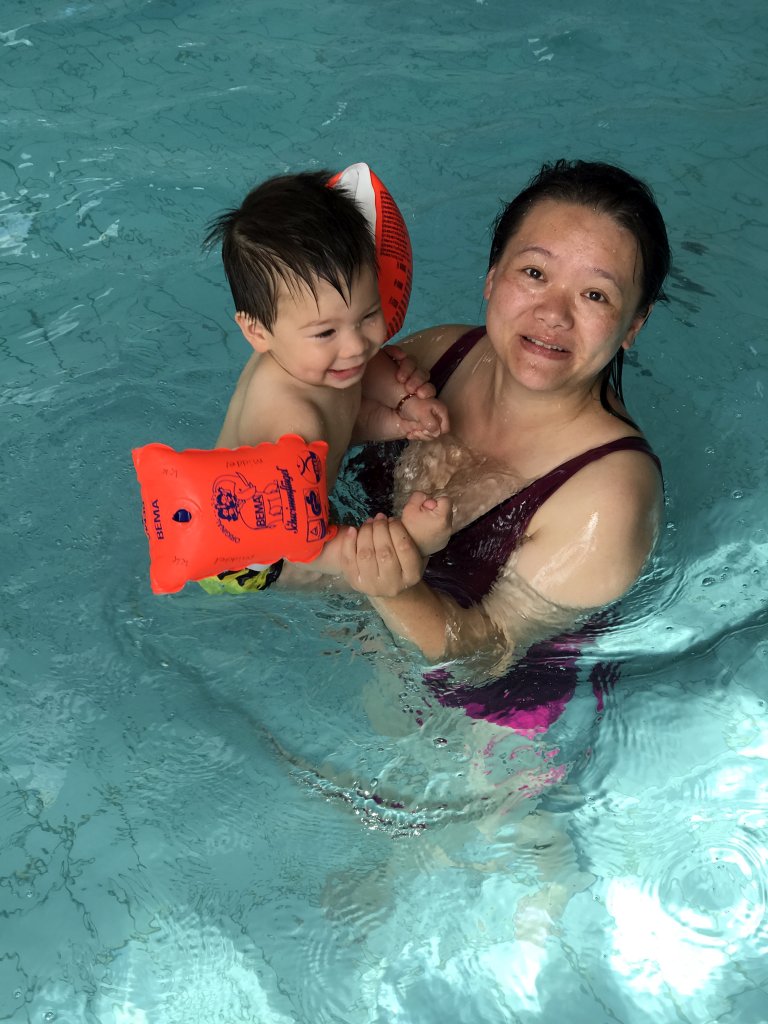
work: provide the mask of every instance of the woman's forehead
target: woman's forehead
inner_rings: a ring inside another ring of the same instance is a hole
[[[538,202],[528,211],[514,234],[510,236],[504,248],[502,260],[525,252],[551,259],[579,258],[590,264],[615,272],[625,268],[633,278],[639,257],[637,240],[632,232],[607,213],[585,205],[553,199],[546,199]]]

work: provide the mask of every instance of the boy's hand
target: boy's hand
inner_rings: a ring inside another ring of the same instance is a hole
[[[419,368],[413,360],[399,347],[395,345],[388,345],[384,350],[396,365],[395,379],[403,386],[406,393],[415,395],[421,399],[433,398],[436,392],[433,385],[429,383],[429,372]]]
[[[401,400],[397,410],[397,415],[403,424],[404,436],[409,440],[433,440],[450,429],[447,407],[440,400],[432,397],[424,398],[416,394],[409,394]]]

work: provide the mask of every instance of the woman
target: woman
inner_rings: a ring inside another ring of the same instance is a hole
[[[399,522],[380,515],[345,537],[344,572],[349,585],[367,595],[391,631],[415,644],[432,663],[480,652],[516,665],[503,688],[469,696],[443,686],[445,673],[432,676],[442,703],[477,703],[477,715],[502,721],[513,706],[526,716],[512,689],[548,680],[574,662],[580,646],[578,634],[540,644],[621,597],[638,577],[655,541],[663,511],[660,465],[622,404],[621,363],[659,297],[671,258],[663,219],[646,185],[611,164],[560,161],[544,167],[497,219],[484,290],[487,307],[485,328],[445,325],[415,334],[403,345],[421,367],[431,367],[431,378],[450,413],[451,434],[436,441],[409,445],[396,471],[396,507],[412,490],[449,493],[454,507],[453,535],[445,549],[425,562]]]

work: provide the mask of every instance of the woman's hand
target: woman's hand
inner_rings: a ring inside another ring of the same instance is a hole
[[[372,597],[394,597],[414,586],[421,580],[426,562],[400,520],[389,519],[381,513],[358,528],[348,528],[343,538],[341,557],[341,570],[346,581],[352,589]]]
[[[461,609],[450,599],[434,592],[421,579],[426,562],[400,520],[390,519],[380,514],[357,529],[349,528],[343,538],[341,569],[348,586],[366,595],[392,633],[415,645],[430,662],[440,661],[447,655],[451,636],[472,636],[469,652],[475,652],[478,639],[496,638],[496,631],[479,608]]]

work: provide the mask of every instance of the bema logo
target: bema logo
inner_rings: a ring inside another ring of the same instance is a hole
[[[163,540],[164,536],[163,531],[159,507],[159,502],[157,498],[152,501],[153,519],[153,524],[156,534],[158,540]]]

